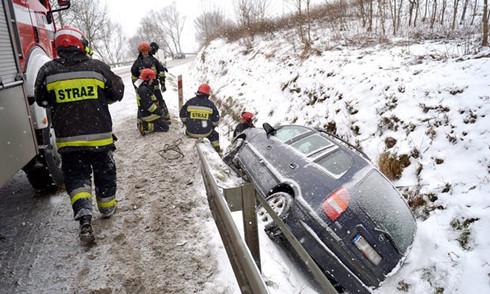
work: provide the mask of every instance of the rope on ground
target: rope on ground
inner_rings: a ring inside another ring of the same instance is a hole
[[[162,150],[159,150],[158,153],[161,157],[167,160],[175,160],[180,159],[184,157],[184,153],[181,150],[179,146],[183,143],[183,140],[184,139],[180,138],[176,140],[169,144],[165,144]]]

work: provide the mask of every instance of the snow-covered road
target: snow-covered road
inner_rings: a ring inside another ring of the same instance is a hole
[[[118,70],[127,85],[124,100],[111,106],[114,123],[114,132],[119,138],[115,155],[118,171],[118,196],[119,204],[117,214],[109,220],[101,219],[96,212],[94,223],[97,244],[90,248],[82,247],[78,240],[78,224],[72,220],[72,212],[65,192],[61,191],[54,195],[33,197],[34,193],[23,174],[19,173],[5,186],[0,189],[0,293],[218,293],[230,293],[228,282],[218,283],[215,275],[220,272],[215,252],[220,245],[202,186],[193,140],[184,137],[177,118],[177,96],[174,82],[170,76],[168,91],[164,94],[173,117],[170,132],[141,137],[136,128],[136,103],[129,73]],[[180,138],[182,142],[179,147],[185,156],[178,160],[163,159],[156,151]]]

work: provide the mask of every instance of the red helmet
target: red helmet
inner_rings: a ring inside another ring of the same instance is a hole
[[[208,84],[204,83],[202,84],[198,87],[198,88],[197,92],[202,94],[209,95],[211,94],[211,88]]]
[[[55,48],[58,49],[61,47],[69,47],[71,46],[79,48],[83,53],[85,48],[88,44],[88,41],[80,30],[76,28],[69,26],[65,26],[61,29],[55,33]]]
[[[141,69],[139,79],[146,81],[157,78],[156,77],[156,73],[153,70],[148,68]]]
[[[151,49],[150,44],[147,42],[141,42],[138,46],[138,50],[140,53],[144,52],[149,53]]]
[[[242,112],[241,116],[239,117],[245,120],[250,123],[251,123],[254,117],[254,114],[250,112]]]

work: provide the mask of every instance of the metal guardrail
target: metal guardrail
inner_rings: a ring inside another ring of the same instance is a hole
[[[197,148],[201,164],[201,171],[206,189],[210,208],[218,228],[237,280],[243,294],[267,294],[268,292],[255,261],[243,240],[235,224],[230,211],[221,191],[216,182],[213,176],[208,162],[204,154],[203,143],[198,143]],[[255,202],[253,206],[255,210]]]
[[[333,294],[338,293],[328,279],[287,226],[277,215],[262,196],[256,190],[252,183],[245,183],[237,187],[220,190],[215,180],[205,155],[203,143],[198,143],[197,149],[201,164],[201,171],[206,188],[209,205],[236,276],[238,282],[243,293],[268,293],[259,271],[260,267],[260,249],[257,229],[256,206],[256,200],[264,207],[313,276],[322,293]],[[231,211],[237,211],[242,209],[245,238],[248,248],[246,247],[232,218]],[[253,256],[256,266],[251,265],[251,255]]]

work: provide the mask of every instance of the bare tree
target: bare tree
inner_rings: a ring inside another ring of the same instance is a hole
[[[437,0],[433,0],[433,6],[431,19],[430,24],[430,29],[433,29],[435,21],[436,21],[437,7]]]
[[[365,4],[365,0],[358,0],[358,4],[360,9],[360,15],[362,23],[362,24],[363,29],[366,25],[366,19]]]
[[[385,26],[386,19],[385,6],[385,0],[378,0],[378,12],[380,19],[381,27],[382,31],[382,35],[384,36],[386,35]]]
[[[112,22],[109,17],[107,7],[101,5],[97,0],[79,0],[71,2],[71,8],[62,12],[58,20],[61,25],[66,24],[72,25],[82,30],[89,43],[89,45],[94,51],[97,56],[107,63],[117,63],[126,58],[127,51],[125,46],[127,41],[122,31],[121,26]]]
[[[202,13],[199,17],[197,17],[194,23],[196,30],[196,38],[199,42],[201,46],[207,43],[220,35],[223,28],[227,22],[223,13],[218,10],[207,12]]]
[[[456,22],[456,18],[458,10],[459,0],[454,0],[453,5],[453,16],[452,20],[451,31],[453,31],[454,33]]]
[[[171,44],[171,53],[177,53],[182,52],[181,40],[182,36],[182,32],[184,27],[185,21],[185,17],[180,14],[177,10],[175,2],[171,5],[167,6],[156,12],[150,13],[150,16],[155,24],[158,28],[159,32],[163,33],[168,44]]]
[[[125,61],[127,54],[127,39],[122,32],[122,28],[120,24],[115,24],[109,21],[104,24],[104,26],[101,31],[101,39],[98,46],[94,49],[99,56],[107,63],[112,64],[116,64]]]
[[[72,1],[70,9],[63,11],[63,21],[67,24],[74,25],[83,31],[91,47],[95,50],[103,36],[102,30],[106,23],[110,20],[106,6],[101,6],[97,0],[79,0],[77,1]]]
[[[426,18],[427,20],[428,8],[429,4],[428,0],[425,0],[425,4],[424,15],[422,19],[422,22],[425,22]]]
[[[254,26],[265,21],[267,10],[269,4],[269,0],[236,0],[235,5],[235,10],[237,18],[238,25],[244,28],[246,31],[248,46],[251,46],[251,41],[253,41],[255,35],[255,31]]]
[[[442,2],[441,15],[440,20],[440,24],[442,25],[444,24],[444,20],[447,6],[447,0],[441,0]]]
[[[478,0],[475,0],[474,3],[472,17],[470,25],[473,25],[474,23],[475,17],[477,13],[478,5]]]
[[[373,23],[373,0],[369,0],[368,20],[368,26],[367,31],[370,32],[372,31]]]
[[[482,45],[483,47],[487,47],[489,46],[488,39],[488,28],[489,30],[488,23],[489,12],[488,9],[488,0],[484,0],[483,5],[482,28]]]
[[[461,18],[459,24],[462,25],[465,19],[467,8],[470,1],[471,0],[463,0],[464,2],[463,1],[462,13]]]
[[[409,4],[409,19],[408,26],[410,27],[412,24],[412,20],[413,12],[416,7],[416,5],[417,1],[415,0],[408,0]]]

